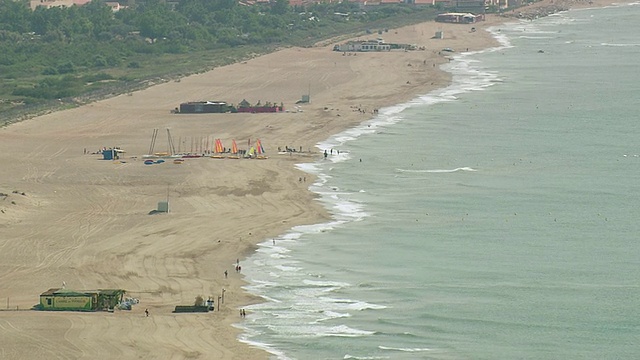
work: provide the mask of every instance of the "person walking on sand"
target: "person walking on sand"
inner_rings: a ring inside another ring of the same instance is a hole
[[[145,316],[148,317],[149,316],[149,312],[148,309],[145,309]]]
[[[226,270],[225,269],[224,274],[225,278],[229,277],[228,276],[228,271]]]

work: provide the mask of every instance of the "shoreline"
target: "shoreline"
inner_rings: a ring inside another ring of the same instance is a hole
[[[350,127],[344,128],[340,132],[329,135],[326,139],[320,141],[315,145],[321,155],[324,149],[331,150],[329,157],[334,156],[336,150],[346,143],[356,140],[361,136],[366,134],[365,125],[370,123],[373,129],[384,128],[393,124],[383,121],[376,121],[379,109],[382,115],[397,114],[412,106],[412,102],[424,96],[432,96],[439,97],[433,93],[450,88],[454,84],[452,81],[453,73],[442,68],[448,61],[454,62],[455,53],[450,56],[443,56],[443,61],[436,67],[438,71],[448,77],[447,81],[440,84],[442,86],[427,86],[428,90],[424,92],[418,92],[400,101],[387,104],[378,109],[361,122],[355,123]],[[301,224],[299,225],[331,230],[335,228],[336,223],[349,223],[354,220],[341,220],[337,218],[342,214],[327,207],[328,202],[324,202],[324,211],[326,215],[319,219],[321,221],[310,224]],[[483,30],[490,34],[492,40],[491,45],[484,48],[473,49],[469,48],[468,52],[483,52],[504,46],[500,41],[496,33],[489,32],[489,28],[505,22],[496,21],[486,26],[482,26]],[[318,164],[323,160],[317,158],[315,162],[305,162],[296,164],[296,168],[307,174],[306,181],[310,178],[315,181],[321,173],[317,173],[314,164]],[[266,344],[250,340],[246,338],[242,339],[238,340],[264,350],[272,356],[284,355],[279,349],[273,348]],[[305,231],[291,228],[286,231],[272,237],[274,241],[291,234],[297,234],[306,235]],[[331,144],[334,139],[342,135],[350,138],[336,144]],[[271,237],[263,240],[257,244],[270,245]],[[323,199],[322,195],[309,189],[319,199]],[[357,128],[363,131],[355,135],[353,132],[358,132]],[[241,324],[238,328],[245,329]],[[248,281],[246,285],[252,285]],[[252,296],[254,294],[247,290]],[[248,256],[253,256],[255,252]]]
[[[212,354],[221,359],[260,359],[269,357],[264,351],[239,342],[237,308],[262,300],[241,289],[246,283],[242,274],[234,274],[232,266],[254,252],[258,243],[290,231],[293,226],[320,223],[332,216],[299,179],[302,173],[294,164],[321,158],[321,153],[314,151],[316,144],[370,119],[371,110],[395,105],[449,85],[452,77],[438,68],[447,59],[432,51],[405,53],[393,58],[380,54],[360,54],[348,58],[323,48],[289,49],[224,68],[232,74],[218,75],[219,69],[134,93],[22,122],[0,130],[0,148],[5,153],[0,160],[7,170],[0,192],[9,193],[16,188],[26,193],[0,222],[1,247],[7,249],[0,277],[7,285],[7,304],[25,307],[37,301],[37,291],[41,292],[64,281],[77,289],[122,286],[143,303],[131,311],[111,315],[27,312],[0,312],[0,322],[12,322],[23,333],[3,332],[2,348],[24,349],[29,343],[24,331],[32,338],[42,338],[48,329],[31,328],[45,317],[56,328],[66,329],[61,336],[53,336],[40,346],[57,355],[73,356],[81,352],[102,359],[112,350],[124,357],[146,354],[156,357],[206,358]],[[171,169],[169,174],[143,167],[138,161],[127,157],[127,163],[107,164],[79,155],[91,138],[113,146],[120,140],[128,152],[142,155],[148,146],[150,128],[166,126],[188,138],[207,132],[212,123],[201,115],[191,119],[167,114],[177,99],[208,94],[211,80],[222,80],[219,90],[229,86],[231,95],[263,96],[265,89],[291,102],[307,88],[307,77],[313,100],[299,113],[282,114],[276,123],[269,115],[250,115],[241,126],[235,116],[224,116],[219,124],[224,138],[261,138],[273,155],[277,146],[301,147],[310,151],[282,156],[272,155],[267,161],[242,160],[238,163],[216,163],[214,159],[186,164],[187,175]],[[384,40],[420,38],[439,26],[453,37],[447,46],[459,49],[470,41],[467,27],[429,22],[393,30]],[[178,316],[170,312],[173,305],[190,303],[195,295],[214,295],[226,288],[227,304],[214,314]],[[174,202],[171,215],[161,219],[140,212],[152,208],[168,187]],[[470,51],[485,49],[498,43],[490,36],[468,46]],[[133,335],[127,343],[117,335],[126,331],[148,331],[153,337]],[[299,65],[273,69],[276,63],[296,58]],[[373,68],[386,73],[374,80],[362,75]],[[475,27],[486,28],[506,21],[497,17]],[[26,167],[12,158],[17,153],[25,154]],[[141,314],[147,306],[151,310],[152,325]],[[287,73],[288,79],[277,83],[278,71]],[[50,349],[58,340],[65,344],[61,350]],[[262,71],[263,79],[242,75]],[[11,240],[23,239],[27,244],[16,246]],[[365,108],[365,113],[356,112],[351,106]],[[17,352],[26,359],[34,354]],[[280,91],[281,86],[289,85],[289,91]],[[127,204],[120,204],[122,198],[131,199]],[[229,279],[221,275],[228,268]],[[212,318],[220,327],[210,326]],[[87,339],[79,340],[84,330]],[[311,76],[299,76],[307,70]],[[105,174],[105,165],[113,172]],[[141,124],[131,125],[132,118]]]

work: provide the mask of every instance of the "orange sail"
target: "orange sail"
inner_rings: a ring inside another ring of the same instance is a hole
[[[256,149],[258,154],[264,154],[264,152],[265,152],[260,140],[258,139],[256,142]]]
[[[215,142],[215,152],[218,153],[223,153],[224,151],[224,149],[222,143],[220,139],[216,139]]]
[[[232,152],[233,154],[237,154],[238,152],[238,148],[235,140],[236,139],[232,140]]]

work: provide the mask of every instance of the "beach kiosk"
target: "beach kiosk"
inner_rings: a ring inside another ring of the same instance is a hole
[[[111,148],[107,149],[105,148],[102,150],[103,160],[115,160],[119,159],[121,153],[125,153],[122,149],[115,147],[117,148]]]
[[[80,311],[99,311],[112,309],[123,300],[125,290],[117,289],[105,289],[86,291],[79,291],[61,288],[53,288],[46,291],[40,295],[40,302],[37,307],[42,310]]]
[[[40,304],[42,309],[47,310],[63,310],[86,311],[90,311],[94,309],[94,304],[97,304],[97,294],[93,294],[86,292],[82,292],[64,289],[60,289],[54,288],[55,289],[50,289],[40,295]]]

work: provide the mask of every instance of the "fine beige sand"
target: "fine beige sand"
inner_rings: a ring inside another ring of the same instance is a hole
[[[322,222],[330,217],[307,189],[313,178],[296,170],[294,164],[319,160],[323,154],[314,144],[370,118],[372,110],[401,102],[447,84],[451,77],[437,68],[449,59],[438,51],[449,46],[457,51],[476,50],[496,45],[484,27],[511,19],[491,17],[484,23],[469,25],[445,24],[429,22],[383,33],[385,41],[417,44],[426,50],[345,55],[331,51],[333,43],[308,49],[291,48],[247,61],[87,105],[34,118],[0,129],[0,204],[0,310],[0,359],[134,359],[268,359],[268,353],[238,341],[239,331],[231,325],[252,319],[240,319],[239,308],[261,300],[244,293],[242,274],[233,270],[237,259],[245,269],[252,265],[242,261],[261,241],[283,233],[294,225]],[[122,288],[141,302],[130,311],[85,313],[30,311],[43,291],[61,286],[64,281],[68,289]],[[264,160],[195,158],[176,166],[172,161],[150,166],[143,165],[143,156],[149,152],[153,130],[159,129],[154,151],[168,151],[168,128],[177,151],[200,150],[202,144],[219,137],[227,148],[234,138],[242,150],[260,138],[269,158]],[[185,101],[219,100],[237,104],[242,100],[282,103],[291,112],[276,114],[173,114],[169,111]],[[192,305],[196,296],[217,298],[225,288],[224,305],[208,314],[172,314],[175,305]],[[117,145],[127,151],[119,161],[106,161],[92,152]],[[149,215],[168,195],[171,213]],[[295,107],[295,102],[310,90],[312,102]],[[296,154],[278,154],[278,147],[296,147]],[[445,40],[431,39],[438,30],[444,31]],[[367,40],[378,35],[361,36]]]

